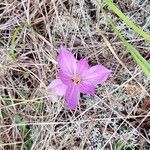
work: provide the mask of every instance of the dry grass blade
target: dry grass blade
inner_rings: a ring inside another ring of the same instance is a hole
[[[124,148],[128,146],[134,149],[140,149],[141,145],[146,150],[149,146],[149,119],[150,115],[146,105],[146,101],[150,96],[150,80],[146,78],[142,72],[122,45],[123,43],[116,36],[113,31],[109,26],[105,17],[93,0],[78,0],[74,1],[64,0],[5,0],[0,2],[0,149],[9,150],[27,149],[38,150],[95,150],[104,149],[113,150],[116,146],[119,140],[124,141]],[[90,66],[101,64],[112,70],[112,75],[105,83],[96,87],[96,96],[90,96],[85,94],[81,95],[80,104],[76,110],[70,110],[66,109],[64,99],[53,94],[47,90],[48,84],[57,77],[57,59],[58,49],[60,45],[64,45],[73,52],[78,59],[88,57]],[[141,0],[122,1],[118,0],[117,4],[128,17],[136,19],[140,22],[144,23],[144,30],[147,31],[149,24],[148,15],[150,10],[148,6],[149,1],[144,0],[143,6],[140,4]],[[150,55],[148,50],[150,46],[143,38],[139,38],[129,29],[124,27],[122,22],[117,21],[117,17],[111,13],[110,15],[117,24],[119,28],[127,39],[128,42],[135,46],[146,60],[149,61]],[[104,8],[106,4],[100,1]],[[11,55],[10,55],[10,48],[12,48]]]

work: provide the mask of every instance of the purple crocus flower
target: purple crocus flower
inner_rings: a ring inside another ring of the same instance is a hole
[[[80,97],[80,93],[83,93],[93,95],[95,94],[95,86],[102,83],[107,79],[111,72],[111,71],[101,65],[97,65],[90,68],[88,62],[86,58],[78,60],[76,60],[73,54],[65,48],[61,46],[60,51],[59,49],[58,62],[59,70],[58,74],[58,78],[51,82],[48,88],[51,92],[57,95],[64,96],[69,109],[75,109],[79,102]]]

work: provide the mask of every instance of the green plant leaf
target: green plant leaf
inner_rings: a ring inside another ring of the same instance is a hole
[[[8,113],[5,111],[1,111],[1,114],[3,118],[7,118],[8,117]]]
[[[128,144],[124,142],[126,141],[120,139],[120,140],[117,141],[114,145],[114,146],[113,150],[132,150],[131,144],[130,146],[128,145],[126,145]]]
[[[16,40],[17,36],[22,30],[24,26],[23,22],[21,25],[16,28],[12,36],[12,38],[10,44],[10,49],[8,54],[11,59],[14,60],[16,59],[15,48],[16,44]]]
[[[22,125],[24,126],[20,126],[20,130],[23,136],[25,144],[27,150],[31,150],[31,149],[33,142],[33,138],[32,140],[31,135],[30,128],[26,125]],[[18,124],[24,123],[22,119],[19,115],[16,115],[15,118],[15,123]]]
[[[137,33],[147,40],[150,41],[150,35],[142,30],[142,28],[138,27],[127,17],[122,13],[114,3],[110,0],[104,0],[105,2],[109,7],[112,11],[118,15],[120,19],[122,19],[125,23],[127,25],[131,28]]]
[[[114,150],[120,150],[125,146],[125,142],[123,140],[119,140],[115,143],[114,148]]]

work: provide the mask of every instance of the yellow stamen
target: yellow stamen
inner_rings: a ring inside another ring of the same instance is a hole
[[[75,75],[72,80],[74,83],[79,84],[81,81],[81,77],[79,75]]]

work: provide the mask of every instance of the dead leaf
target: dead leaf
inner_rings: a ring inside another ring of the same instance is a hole
[[[148,111],[150,108],[150,98],[146,98],[148,99],[144,100],[141,106],[141,109],[144,111]]]

